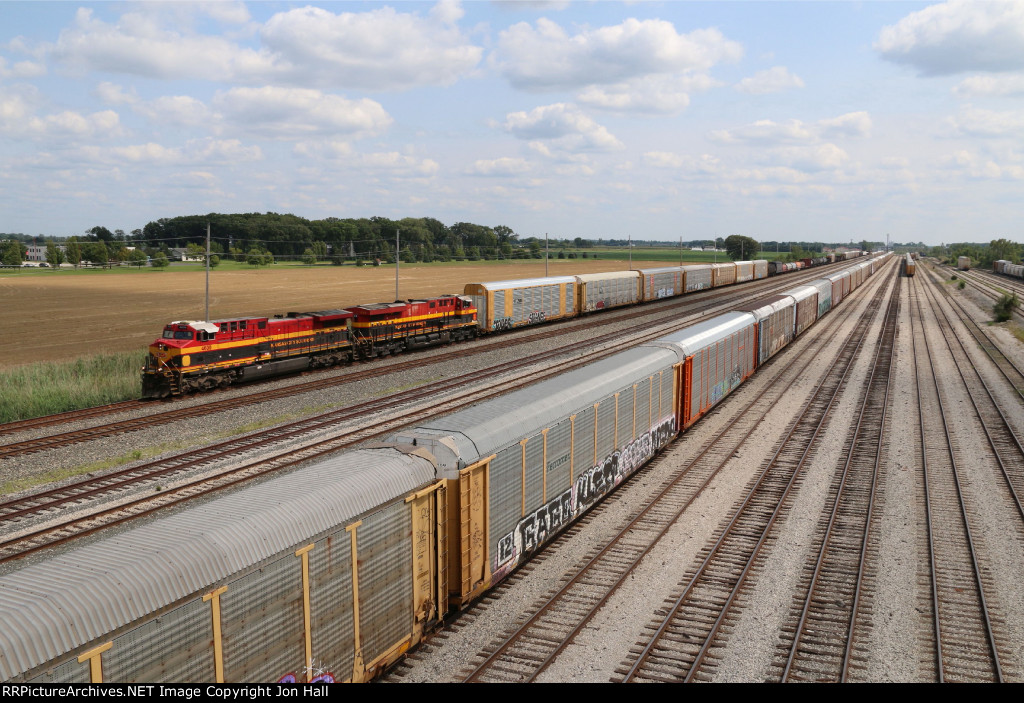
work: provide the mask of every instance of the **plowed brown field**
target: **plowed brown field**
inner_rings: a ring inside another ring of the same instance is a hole
[[[61,361],[94,354],[145,349],[169,320],[204,319],[204,272],[177,272],[172,269],[162,271],[144,270],[132,272],[91,271],[79,273],[52,271],[30,275],[19,272],[0,276],[0,368],[36,361]],[[210,314],[212,319],[242,316],[269,316],[290,311],[312,311],[394,300],[395,278],[394,267],[351,266],[273,267],[257,270],[213,270],[210,279]],[[403,265],[400,270],[400,296],[407,299],[463,291],[465,283],[544,276],[543,261],[517,261],[489,264]],[[550,276],[628,270],[628,261],[580,260],[550,261]],[[665,262],[633,262],[633,268],[666,266]]]

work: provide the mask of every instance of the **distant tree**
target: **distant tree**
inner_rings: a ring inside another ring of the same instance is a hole
[[[102,241],[88,242],[82,245],[82,256],[83,258],[96,264],[106,264],[109,258],[109,252],[106,244]]]
[[[154,257],[150,261],[150,266],[157,268],[165,268],[169,266],[170,262],[168,258],[165,254],[161,253]]]
[[[9,266],[20,266],[22,262],[21,246],[19,242],[13,240],[6,243],[3,248],[2,259],[3,264]]]
[[[141,267],[145,263],[148,258],[148,256],[145,251],[139,248],[137,248],[128,252],[128,256],[127,261],[130,263]]]
[[[68,238],[65,247],[65,256],[68,262],[72,264],[77,269],[81,263],[83,255],[82,246],[77,237],[73,236]]]
[[[752,259],[756,253],[758,246],[757,241],[750,237],[739,235],[731,235],[724,240],[725,248],[730,257],[736,261]]]
[[[247,255],[245,261],[250,265],[255,267],[266,266],[274,263],[274,255],[264,249],[258,247],[251,250]]]
[[[1021,245],[1010,241],[1006,239],[998,239],[990,241],[989,248],[989,253],[990,261],[1007,260],[1015,263],[1019,261],[1021,257]]]
[[[317,258],[312,248],[306,248],[301,258],[302,262],[307,265],[311,266],[317,262]]]
[[[98,240],[104,242],[109,242],[114,240],[115,238],[114,234],[107,228],[100,226],[96,226],[87,231],[87,233],[93,236]]]
[[[211,268],[215,268],[222,262],[219,256],[215,254],[211,254],[209,264]]]
[[[46,259],[50,266],[57,268],[63,263],[65,258],[64,253],[54,241],[47,242]]]

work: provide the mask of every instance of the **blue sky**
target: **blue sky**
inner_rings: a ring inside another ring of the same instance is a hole
[[[865,238],[936,243],[1022,237],[1019,224],[1024,195],[1024,2],[715,2],[208,2],[0,2],[0,231],[67,236],[98,225],[130,231],[158,218],[212,212],[289,212],[305,217],[423,216],[511,227],[522,236],[688,240],[740,233],[762,240],[858,241]]]

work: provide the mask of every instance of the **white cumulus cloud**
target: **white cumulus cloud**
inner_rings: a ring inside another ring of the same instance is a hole
[[[955,131],[960,134],[976,137],[1014,138],[1024,145],[1024,112],[1016,111],[995,111],[967,106],[957,115],[951,118],[950,122]]]
[[[467,169],[467,173],[471,175],[496,176],[511,176],[520,175],[531,170],[529,162],[521,158],[501,157],[501,158],[486,160],[477,160]]]
[[[242,48],[224,38],[182,32],[162,26],[158,15],[127,13],[121,16],[118,24],[110,24],[94,18],[92,10],[81,7],[77,12],[74,26],[62,31],[53,50],[53,57],[78,71],[92,70],[165,79],[185,79],[228,80],[271,70],[271,58],[269,53]]]
[[[10,78],[19,79],[24,79],[40,77],[46,74],[46,68],[43,63],[35,61],[22,61],[11,63],[4,57],[0,55],[0,79],[6,79]]]
[[[790,144],[814,144],[826,139],[845,137],[863,137],[869,134],[872,124],[870,116],[867,112],[861,111],[808,123],[795,119],[779,122],[768,120],[762,120],[730,130],[717,130],[710,133],[709,138],[720,143],[773,145]]]
[[[143,102],[136,102],[133,107],[136,112],[161,125],[170,125],[190,127],[205,126],[214,126],[216,118],[202,101],[190,96],[166,96]]]
[[[830,143],[810,146],[783,147],[769,152],[769,158],[775,163],[801,171],[815,171],[832,170],[840,168],[849,158],[848,154],[842,149]]]
[[[1015,74],[1011,75],[984,75],[968,77],[959,83],[953,90],[954,94],[961,97],[1015,97],[1024,96],[1024,74]]]
[[[706,74],[672,75],[660,75],[646,76],[621,83],[588,86],[579,92],[576,97],[579,102],[588,106],[612,112],[627,113],[662,114],[675,114],[687,108],[690,103],[690,95],[695,92],[702,92],[722,84]]]
[[[238,140],[233,139],[221,140],[206,138],[189,140],[181,147],[169,147],[153,142],[107,148],[88,146],[80,148],[79,154],[85,159],[98,163],[115,165],[124,162],[139,164],[176,166],[181,165],[210,165],[214,164],[233,165],[243,162],[259,161],[263,159],[262,150],[257,146],[245,146]]]
[[[616,84],[649,75],[706,71],[718,63],[738,60],[743,54],[741,45],[724,37],[718,29],[700,29],[681,35],[670,21],[629,18],[618,25],[583,29],[573,35],[551,20],[539,19],[534,26],[524,22],[513,25],[500,33],[498,49],[491,59],[492,65],[516,87],[528,90],[578,89],[592,85]]]
[[[441,2],[425,18],[413,13],[401,13],[390,7],[382,7],[361,13],[333,13],[326,9],[308,6],[279,13],[270,18],[260,33],[264,46],[274,53],[276,72],[296,82],[324,86],[347,86],[378,90],[401,89],[419,85],[449,85],[476,68],[482,57],[483,49],[470,43],[455,24],[463,12],[457,2]]]
[[[506,131],[520,139],[545,141],[560,149],[568,151],[611,151],[623,148],[623,144],[603,126],[596,122],[573,105],[561,103],[534,108],[529,112],[521,112],[509,113],[503,126]]]
[[[394,121],[378,102],[368,99],[353,100],[311,89],[265,86],[258,88],[236,88],[216,94],[213,101],[214,107],[224,120],[240,129],[277,138],[305,138],[315,135],[370,135],[380,133]]]
[[[804,81],[798,76],[789,72],[785,66],[776,66],[769,69],[758,72],[751,76],[743,79],[734,87],[740,92],[756,95],[774,93],[789,89],[805,87]]]
[[[833,118],[820,120],[817,124],[819,134],[825,138],[848,137],[859,137],[868,136],[872,127],[872,121],[869,114],[863,110],[857,112],[849,113]]]
[[[1024,3],[1016,1],[977,2],[973,0],[951,0],[907,15],[896,24],[882,29],[874,47],[885,59],[914,67],[924,76],[948,75],[969,71],[986,71],[999,72],[1024,68]]]
[[[91,9],[79,9],[73,26],[62,31],[52,51],[53,57],[80,72],[92,70],[162,79],[195,79],[259,85],[272,82],[321,88],[352,87],[374,90],[398,90],[420,85],[448,85],[474,70],[482,57],[483,48],[471,44],[456,24],[463,11],[457,2],[443,0],[425,16],[384,6],[360,13],[334,13],[327,9],[309,6],[279,12],[258,27],[259,47],[247,48],[225,36],[206,34],[168,22],[160,11],[127,12],[115,24],[96,19]],[[208,14],[223,22],[241,23],[249,21],[244,5],[229,4]]]

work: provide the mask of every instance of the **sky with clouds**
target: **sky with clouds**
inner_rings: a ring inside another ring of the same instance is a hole
[[[212,212],[289,212],[305,217],[426,217],[511,227],[522,236],[687,240],[741,233],[761,240],[856,241],[864,239],[942,243],[1024,237],[1020,225],[1024,194],[1024,1],[917,3],[895,2],[441,2],[415,2],[0,2],[0,231],[67,236],[98,225],[130,231],[158,218]]]

